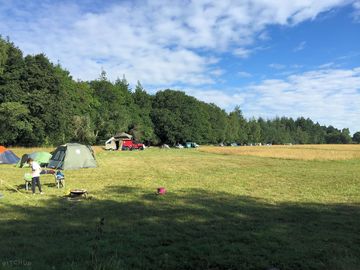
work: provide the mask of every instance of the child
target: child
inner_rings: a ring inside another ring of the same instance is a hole
[[[40,176],[41,168],[39,164],[35,161],[33,159],[29,158],[27,161],[27,162],[30,166],[32,170],[32,192],[34,196],[35,194],[35,185],[37,185],[39,189],[41,195],[42,194],[43,194],[41,187],[40,180]]]

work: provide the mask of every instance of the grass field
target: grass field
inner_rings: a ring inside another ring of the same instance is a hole
[[[199,150],[206,152],[221,154],[239,155],[250,156],[266,157],[286,159],[309,160],[337,160],[360,159],[360,145],[293,145],[291,146],[275,145],[273,146],[269,146],[255,147],[251,146],[239,147],[203,147]]]
[[[359,146],[328,146],[253,147],[248,149],[239,147],[202,147],[198,149],[178,149],[164,150],[152,148],[140,152],[107,152],[95,148],[99,168],[70,171],[66,171],[66,189],[56,189],[52,176],[42,176],[41,180],[45,194],[33,196],[24,190],[22,176],[30,169],[21,169],[6,165],[0,165],[0,192],[3,196],[0,200],[0,269],[267,269],[274,267],[281,269],[360,269],[360,167]],[[89,192],[88,199],[80,201],[69,201],[64,195],[69,188],[86,188]],[[164,196],[155,196],[156,187],[164,186],[168,191]],[[20,156],[35,149],[14,148],[14,152]]]

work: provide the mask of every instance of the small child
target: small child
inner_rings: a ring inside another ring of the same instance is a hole
[[[29,158],[27,161],[27,162],[30,166],[32,170],[32,192],[34,196],[35,194],[35,185],[37,185],[39,189],[41,195],[42,194],[43,194],[41,187],[40,178],[41,168],[39,164],[35,161],[33,159]]]

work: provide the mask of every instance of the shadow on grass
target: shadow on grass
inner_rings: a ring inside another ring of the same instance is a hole
[[[104,190],[111,200],[98,200],[94,198],[77,202],[70,202],[63,198],[51,197],[46,200],[47,207],[22,207],[3,204],[0,220],[0,269],[246,269],[269,269],[273,267],[280,269],[360,269],[360,205],[351,205],[291,204],[287,203],[273,205],[254,198],[223,193],[210,193],[204,190],[190,189],[158,196],[136,188],[119,186]]]

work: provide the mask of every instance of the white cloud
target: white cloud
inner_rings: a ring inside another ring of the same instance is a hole
[[[236,105],[240,106],[246,117],[254,117],[273,118],[277,116],[284,116],[296,118],[300,116],[309,117],[314,121],[326,125],[332,125],[338,128],[343,128],[348,127],[353,132],[360,131],[360,67],[352,69],[322,69],[291,75],[284,79],[267,79],[257,84],[249,85],[241,89],[233,89],[233,93],[225,93],[219,90],[194,89],[187,92],[201,100],[214,103],[228,111],[232,110]]]
[[[267,41],[265,40],[270,40],[271,38],[268,32],[264,31],[262,32],[258,35],[258,39],[260,40]]]
[[[336,67],[336,64],[333,62],[327,62],[329,63],[325,63],[323,64],[318,66],[319,69],[324,69],[329,68]]]
[[[76,78],[93,79],[98,77],[103,67],[111,80],[124,74],[131,83],[141,82],[154,88],[182,85],[182,89],[195,89],[188,92],[202,100],[215,103],[224,108],[230,109],[236,105],[242,105],[243,111],[249,116],[269,116],[283,115],[296,117],[300,115],[311,118],[324,124],[332,124],[338,127],[351,127],[352,131],[359,130],[360,78],[360,69],[342,70],[330,65],[324,66],[319,70],[287,76],[284,80],[270,79],[231,93],[205,87],[218,81],[225,72],[220,66],[223,54],[229,53],[243,58],[250,57],[262,48],[256,47],[256,40],[270,39],[267,29],[269,25],[293,26],[306,20],[313,20],[321,13],[352,2],[356,13],[360,10],[360,1],[342,0],[325,0],[321,1],[299,0],[277,0],[213,1],[209,0],[169,1],[162,0],[142,1],[113,1],[92,7],[93,1],[87,1],[81,5],[74,1],[36,1],[2,0],[0,7],[0,34],[7,36],[26,53],[33,54],[43,52],[54,62],[59,61]],[[278,63],[268,65],[272,68],[282,70],[289,67]],[[242,71],[237,74],[243,78],[252,75]],[[299,44],[298,48],[306,46],[305,42]]]
[[[303,50],[304,49],[306,45],[306,41],[303,41],[299,43],[293,50],[294,52],[298,52]]]
[[[252,77],[252,74],[244,71],[241,71],[237,73],[240,77],[244,78],[248,78]]]
[[[211,71],[210,74],[215,76],[218,77],[224,74],[226,72],[222,69],[215,69]]]
[[[287,68],[286,67],[286,66],[282,64],[274,63],[272,63],[268,65],[270,66],[268,67],[279,70]]]
[[[353,5],[354,11],[352,15],[354,19],[355,22],[360,22],[360,1],[358,0],[354,2]]]
[[[103,67],[112,80],[125,74],[131,83],[139,80],[146,84],[158,85],[183,83],[191,85],[212,84],[216,79],[213,75],[219,73],[216,58],[223,52],[230,52],[241,57],[249,57],[255,48],[249,48],[258,39],[268,38],[265,30],[268,25],[285,25],[289,26],[314,18],[320,13],[348,3],[348,0],[334,0],[312,1],[295,0],[267,1],[262,0],[232,1],[191,0],[187,1],[167,1],[163,0],[143,1],[116,1],[94,5],[94,1],[85,1],[81,5],[72,1],[56,2],[46,0],[38,1],[3,0],[0,9],[0,33],[4,36],[9,36],[26,53],[45,52],[52,61],[57,62],[57,60],[77,78],[92,79],[97,77]]]
[[[290,116],[294,117],[301,116],[308,117],[323,124],[331,124],[337,127],[350,127],[353,132],[360,129],[360,110],[359,106],[360,102],[360,68],[350,69],[351,70],[335,69],[324,69],[307,72],[290,76],[283,80],[265,80],[259,84],[248,87],[247,92],[247,97],[242,105],[244,106],[244,110],[249,116],[253,115],[266,117],[285,116]]]
[[[187,94],[191,95],[202,101],[209,103],[213,103],[217,105],[222,108],[228,109],[233,108],[238,105],[244,103],[245,95],[240,93],[229,94],[219,90],[215,90],[207,89],[208,90],[200,89],[193,89],[191,90],[186,90]]]
[[[233,54],[241,58],[248,58],[252,52],[251,50],[243,48],[238,48],[236,49],[235,49],[233,53],[235,53]]]

